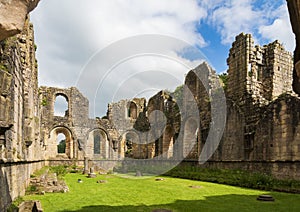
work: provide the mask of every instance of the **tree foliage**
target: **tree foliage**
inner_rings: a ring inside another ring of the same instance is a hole
[[[228,74],[226,73],[221,73],[223,74],[219,74],[219,77],[221,81],[223,84],[223,89],[226,90],[227,89],[228,81]]]
[[[57,146],[58,148],[58,153],[65,153],[66,147],[66,143],[65,139],[63,140],[61,140]]]
[[[182,105],[183,99],[183,91],[184,85],[179,85],[181,86],[176,87],[175,91],[172,93],[174,98],[176,101],[178,105]]]

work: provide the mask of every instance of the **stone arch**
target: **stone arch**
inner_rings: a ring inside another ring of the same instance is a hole
[[[58,154],[62,153],[66,153],[66,136],[62,133],[58,133],[57,140],[56,138],[57,144],[57,150]]]
[[[165,130],[164,130],[162,146],[164,156],[167,158],[171,158],[173,157],[174,149],[173,151],[174,145],[174,132],[173,128],[169,125],[167,126],[166,126]]]
[[[192,93],[194,94],[196,93],[197,85],[197,80],[198,78],[194,71],[190,71],[187,75],[185,79],[185,84]]]
[[[126,157],[131,158],[135,158],[138,149],[140,138],[138,134],[134,131],[127,131],[129,132],[125,132],[122,136],[121,143],[119,150],[119,151],[121,158],[125,158]]]
[[[56,116],[67,117],[69,114],[69,99],[67,95],[61,92],[58,92],[54,94],[53,109],[54,114],[52,115]]]
[[[101,128],[96,128],[89,130],[87,134],[87,143],[86,156],[92,158],[104,159],[108,159],[110,155],[109,154],[110,139],[109,135],[105,129]]]
[[[50,157],[54,157],[52,156],[67,158],[71,159],[76,157],[75,150],[75,144],[74,139],[72,133],[72,131],[68,128],[64,126],[55,126],[50,132],[49,141],[48,139],[47,146],[47,153],[49,156]],[[65,153],[58,153],[57,146],[57,138],[60,133],[62,133],[65,137],[66,148],[65,149]]]
[[[195,145],[197,141],[197,134],[199,129],[199,124],[195,118],[191,117],[187,119],[184,125],[184,131],[183,140],[182,151],[184,159],[186,157],[187,157]]]
[[[158,135],[152,130],[150,130],[147,135],[147,139],[146,137],[147,143],[147,158],[154,158],[160,156],[164,153],[163,150],[163,144],[162,146],[164,132],[162,132],[162,135]]]
[[[130,103],[129,101],[128,108],[128,118],[137,119],[138,114],[137,111],[137,106],[135,102],[131,101]]]

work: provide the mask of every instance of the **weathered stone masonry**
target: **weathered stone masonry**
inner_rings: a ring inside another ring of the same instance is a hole
[[[147,101],[143,98],[136,98],[109,104],[107,116],[103,118],[90,119],[88,115],[89,101],[74,87],[68,88],[38,87],[37,78],[37,66],[32,26],[27,19],[25,28],[22,33],[1,42],[0,61],[0,80],[1,84],[0,97],[0,179],[1,187],[0,210],[4,210],[17,196],[24,195],[31,173],[45,165],[74,164],[83,165],[84,160],[88,160],[91,167],[109,169],[125,158],[144,159],[158,158],[168,161],[184,158],[197,161],[205,145],[212,120],[211,98],[210,94],[217,89],[216,83],[219,79],[206,62],[187,73],[181,104],[169,92],[161,91]],[[226,93],[227,121],[221,142],[216,152],[205,165],[210,167],[246,169],[266,172],[280,178],[289,178],[300,179],[299,158],[300,138],[299,134],[300,100],[291,92],[292,78],[292,55],[286,51],[278,41],[262,47],[254,45],[251,35],[239,34],[233,44],[228,57],[228,83]],[[55,102],[58,96],[64,97],[68,105],[65,112],[61,117],[54,113]],[[65,136],[66,147],[64,153],[58,153],[57,138],[60,133]],[[197,113],[190,113],[194,101],[196,103]],[[196,138],[195,146],[189,146],[189,141]],[[195,116],[199,116],[199,121]]]
[[[35,170],[41,168],[44,164],[44,150],[40,138],[40,122],[38,102],[37,65],[35,58],[35,49],[33,33],[33,27],[27,19],[25,24],[25,28],[22,33],[14,37],[8,38],[0,43],[0,79],[1,83],[0,98],[0,103],[1,107],[0,114],[0,180],[1,186],[0,211],[4,211],[4,209],[11,201],[17,197],[25,194],[25,188],[29,183],[30,174]]]

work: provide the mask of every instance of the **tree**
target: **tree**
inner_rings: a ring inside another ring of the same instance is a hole
[[[58,150],[58,153],[65,153],[66,147],[66,143],[65,139],[63,140],[61,140],[57,146]]]
[[[228,77],[227,73],[223,73],[218,75],[220,79],[223,84],[222,86],[225,91],[227,89],[228,81]]]
[[[173,96],[176,101],[178,105],[182,105],[183,99],[183,91],[184,85],[179,85],[181,86],[176,87],[175,91],[173,92]]]

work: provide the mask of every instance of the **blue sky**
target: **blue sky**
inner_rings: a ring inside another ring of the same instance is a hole
[[[200,47],[201,51],[210,59],[210,62],[219,73],[227,70],[226,60],[228,56],[229,50],[233,41],[233,35],[237,35],[241,32],[250,33],[254,36],[255,42],[260,45],[267,44],[277,39],[281,41],[287,50],[293,51],[295,47],[294,36],[292,32],[288,17],[288,13],[285,0],[278,0],[274,1],[266,0],[244,0],[220,1],[216,0],[211,3],[214,9],[208,10],[209,15],[204,20],[197,24],[197,31],[203,36],[204,40],[208,43],[207,46]],[[243,13],[250,18],[244,22],[242,21],[237,21],[231,24],[234,25],[236,22],[238,25],[236,32],[228,30],[231,26],[227,27],[223,25],[221,20],[218,24],[217,20],[212,21],[212,16],[219,11],[226,11],[224,10],[232,11],[230,19],[225,13],[219,12],[225,16],[219,16],[222,18],[228,18],[230,20],[235,20],[240,18],[239,15],[243,16]],[[226,34],[221,31],[225,31],[232,33],[229,39],[221,35]],[[241,14],[234,14],[236,10],[242,11]],[[236,4],[240,1],[240,5]],[[277,32],[281,30],[281,34]],[[216,10],[214,6],[218,8]],[[220,2],[216,3],[213,2]]]
[[[38,6],[30,15],[35,28],[35,39],[38,47],[37,52],[37,57],[39,65],[39,85],[63,87],[77,86],[84,95],[88,97],[91,106],[90,111],[91,116],[100,116],[105,114],[107,103],[114,102],[125,98],[129,99],[138,96],[149,97],[162,89],[172,90],[178,85],[183,83],[185,74],[191,69],[199,65],[205,57],[218,73],[225,72],[227,68],[226,61],[229,49],[236,35],[242,32],[252,34],[257,44],[263,45],[278,39],[283,43],[287,50],[293,51],[295,45],[294,36],[291,29],[285,0],[162,0],[63,0],[65,1],[53,0],[49,1],[41,1]],[[141,53],[138,49],[146,46],[145,50],[154,46],[162,51],[161,54],[138,56],[134,57],[120,47],[123,39],[132,42],[132,37],[145,35],[146,34],[170,36],[169,42],[163,42],[164,38],[156,40],[156,44],[148,40],[147,45],[139,42],[139,38],[134,40],[132,48]],[[182,53],[188,46],[196,48],[204,55],[202,58],[192,52]],[[131,56],[126,58],[120,58],[115,64],[111,64],[112,59],[116,56]],[[95,60],[103,51],[110,52],[99,60]],[[87,74],[87,69],[93,70],[95,72]],[[171,42],[172,38],[177,39],[179,42]]]
[[[228,43],[227,45],[221,44],[221,38],[220,36],[214,28],[206,23],[203,23],[202,25],[198,27],[198,31],[202,34],[205,40],[207,40],[209,44],[206,46],[199,49],[206,55],[209,60],[209,61],[214,67],[217,72],[225,72],[227,69],[226,59],[227,59],[229,52],[230,45]]]

